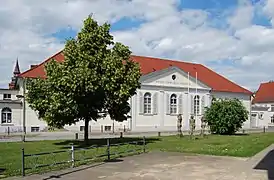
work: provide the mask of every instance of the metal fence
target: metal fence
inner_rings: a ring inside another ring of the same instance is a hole
[[[85,164],[89,161],[101,162],[102,161],[109,161],[118,157],[122,157],[124,155],[129,155],[129,153],[146,153],[146,140],[144,136],[142,139],[134,141],[129,142],[115,143],[112,144],[110,138],[106,139],[105,145],[95,145],[81,148],[73,144],[63,150],[37,153],[33,154],[27,154],[24,148],[22,148],[22,166],[21,168],[22,172],[22,176],[25,176],[27,169],[33,172],[38,171],[42,168],[49,167],[59,166],[68,167],[75,167],[79,165]]]

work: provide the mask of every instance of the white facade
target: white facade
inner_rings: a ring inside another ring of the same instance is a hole
[[[251,117],[250,124],[251,127],[256,128],[270,127],[274,127],[274,103],[256,103],[252,105]]]
[[[115,132],[124,130],[138,132],[159,131],[177,131],[177,115],[182,113],[183,119],[183,130],[189,130],[189,125],[188,121],[192,114],[196,120],[196,125],[197,129],[200,129],[201,122],[200,120],[204,112],[204,107],[210,106],[212,95],[213,95],[217,98],[237,98],[242,101],[249,112],[251,107],[250,95],[238,93],[211,92],[211,88],[201,82],[195,78],[191,77],[179,68],[173,66],[171,67],[160,71],[156,71],[141,77],[141,88],[137,90],[136,94],[130,98],[131,111],[129,113],[131,117],[127,121],[121,122],[117,122],[112,120],[108,117],[100,119],[96,122],[90,122],[90,132],[100,132],[113,131],[113,126]],[[46,123],[38,118],[37,113],[30,108],[26,101],[25,106],[26,128],[27,132],[39,130],[40,131],[46,128]],[[23,111],[23,107],[24,101],[16,107],[11,107],[13,112],[14,119],[13,122],[14,126],[22,127]],[[79,131],[84,129],[84,122],[79,122],[75,125],[69,126],[65,126],[65,128],[71,131]],[[24,94],[23,80],[21,79],[18,84],[20,88],[13,93]],[[250,128],[250,122],[249,120],[244,124],[244,128]],[[6,127],[7,126],[1,123],[0,132],[2,127]]]
[[[18,90],[0,89],[0,110],[1,114],[0,129],[0,133],[3,132],[21,132],[22,130],[22,121],[21,117],[22,109],[22,105],[21,101],[15,96],[17,95],[19,91]]]

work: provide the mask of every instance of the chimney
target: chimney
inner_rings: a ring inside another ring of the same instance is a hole
[[[30,69],[32,69],[38,66],[36,65],[30,65]]]

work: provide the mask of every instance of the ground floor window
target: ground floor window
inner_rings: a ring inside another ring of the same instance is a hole
[[[80,126],[80,131],[84,131],[84,126]]]
[[[271,117],[271,123],[274,123],[274,115],[272,116]]]
[[[104,126],[105,131],[111,131],[111,126]]]
[[[10,108],[6,107],[4,109],[3,107],[1,114],[2,114],[1,119],[1,123],[12,123],[12,110]]]
[[[31,127],[31,132],[39,132],[39,127]]]

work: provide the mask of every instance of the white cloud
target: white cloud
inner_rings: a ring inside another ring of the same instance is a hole
[[[78,31],[82,25],[83,19],[93,12],[94,18],[101,23],[107,21],[113,23],[124,17],[137,18],[146,21],[140,27],[123,31],[118,31],[113,33],[115,40],[120,41],[129,46],[134,54],[173,58],[188,61],[193,61],[206,64],[210,63],[211,68],[242,85],[251,88],[256,88],[261,81],[266,81],[274,78],[271,67],[274,63],[272,59],[274,56],[274,29],[252,24],[252,19],[255,9],[248,1],[240,1],[238,6],[227,19],[229,28],[225,30],[216,28],[211,26],[210,12],[202,10],[186,9],[179,11],[177,7],[179,0],[164,0],[160,4],[158,0],[91,0],[50,0],[46,1],[28,0],[1,0],[0,5],[0,70],[4,77],[0,81],[5,82],[9,80],[17,56],[24,70],[28,68],[30,64],[38,63],[55,52],[63,48],[62,42],[49,35],[58,31],[63,28],[70,27]],[[268,0],[263,6],[263,10],[269,17],[274,18],[274,0]],[[231,67],[224,65],[230,59],[235,65]],[[212,62],[216,62],[215,66]]]

